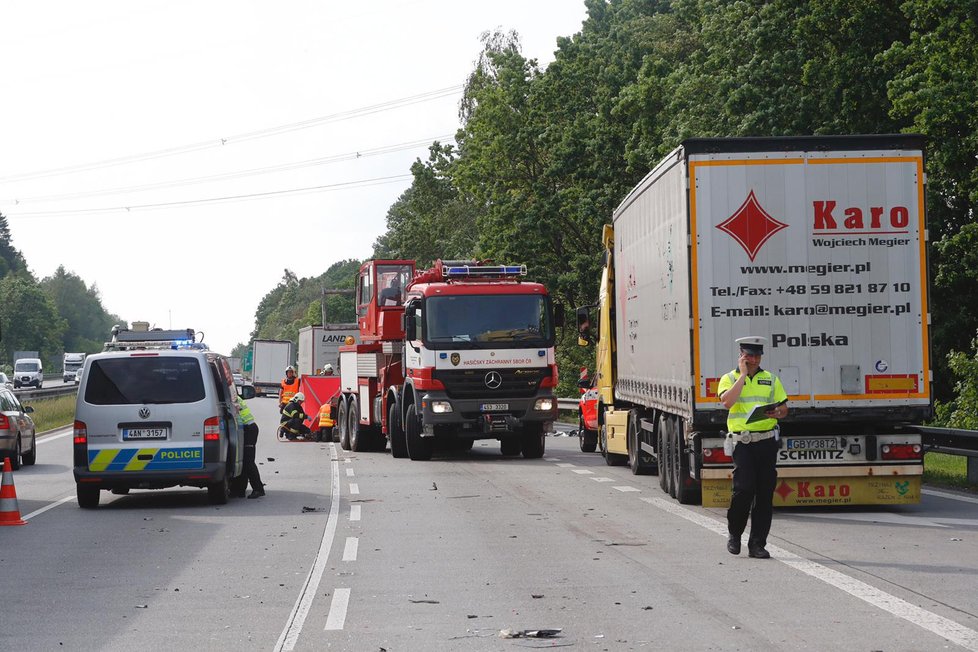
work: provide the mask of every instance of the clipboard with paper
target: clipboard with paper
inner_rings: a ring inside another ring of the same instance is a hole
[[[781,405],[785,404],[787,400],[766,404],[758,405],[753,408],[746,419],[746,423],[750,424],[761,420],[770,419],[765,413]]]

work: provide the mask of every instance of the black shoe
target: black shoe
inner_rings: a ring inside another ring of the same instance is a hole
[[[767,559],[771,557],[770,553],[762,546],[752,546],[748,546],[749,557],[753,558],[762,559]]]
[[[734,535],[729,535],[727,543],[727,548],[728,552],[734,555],[739,555],[741,551],[741,541],[739,537],[735,537]]]
[[[265,492],[263,488],[254,489],[248,496],[248,499],[253,499],[263,497],[265,496]]]

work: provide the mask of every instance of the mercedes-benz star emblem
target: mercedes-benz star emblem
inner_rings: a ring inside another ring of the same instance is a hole
[[[140,408],[140,409],[138,413],[140,417],[144,419],[148,419],[150,416],[150,412],[149,408],[145,407]]]
[[[497,389],[501,386],[502,382],[502,377],[500,373],[495,371],[491,371],[485,375],[485,382],[486,386],[490,389]]]

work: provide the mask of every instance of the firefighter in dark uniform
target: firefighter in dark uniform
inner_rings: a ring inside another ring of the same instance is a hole
[[[280,426],[287,439],[294,440],[300,437],[305,439],[310,433],[309,427],[305,425],[304,421],[308,418],[305,413],[302,405],[305,399],[303,392],[298,392],[292,398],[282,409],[282,414]]]
[[[720,378],[717,391],[722,405],[729,410],[727,422],[727,442],[734,445],[732,455],[734,463],[732,495],[727,515],[729,537],[726,549],[733,555],[741,552],[741,538],[750,516],[751,530],[748,541],[748,556],[765,560],[771,556],[765,548],[773,514],[773,497],[777,479],[776,463],[779,446],[778,420],[788,415],[787,396],[779,378],[770,372],[759,368],[765,339],[756,335],[737,339],[741,349],[737,368]],[[762,418],[748,423],[748,418],[755,406],[777,404],[765,411]]]
[[[264,488],[256,462],[256,451],[259,429],[253,415],[245,402],[240,396],[236,396],[241,420],[243,425],[244,441],[243,457],[244,461],[244,473],[250,484],[252,489],[249,499],[259,498],[265,495]],[[239,497],[244,497],[243,489]]]

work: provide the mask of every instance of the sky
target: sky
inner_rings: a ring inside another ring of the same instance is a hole
[[[450,142],[459,126],[460,91],[482,49],[481,34],[498,29],[519,33],[525,55],[545,66],[553,60],[557,37],[577,34],[586,15],[584,0],[379,0],[355,2],[328,0],[252,1],[4,0],[0,5],[0,210],[7,217],[13,242],[39,280],[62,266],[99,290],[105,309],[127,321],[147,321],[156,328],[194,328],[214,350],[225,353],[250,337],[258,304],[290,268],[300,278],[317,276],[338,260],[370,257],[374,241],[386,231],[386,211],[411,184],[410,164],[426,157],[431,141]]]

